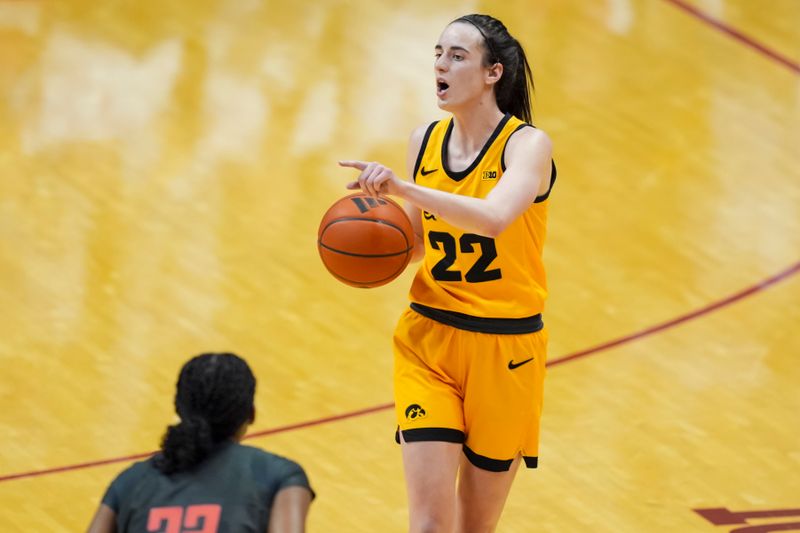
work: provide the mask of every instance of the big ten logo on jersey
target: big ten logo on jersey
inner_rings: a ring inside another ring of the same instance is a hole
[[[724,529],[733,533],[767,533],[775,531],[800,531],[800,508],[773,509],[748,511],[731,511],[725,508],[701,508],[693,510],[707,521],[716,526],[736,526],[731,529],[725,527]]]
[[[174,506],[151,508],[148,516],[147,527],[147,532],[168,533],[217,533],[222,509],[220,505],[214,504],[204,504],[202,505],[191,505],[186,507]]]
[[[496,180],[497,178],[497,171],[483,171],[482,173],[482,177],[481,179],[485,181]]]
[[[361,197],[356,197],[351,199],[357,207],[361,213],[365,213],[371,209],[376,208],[381,205],[385,205],[388,203],[382,199],[377,199],[369,197],[365,198]]]

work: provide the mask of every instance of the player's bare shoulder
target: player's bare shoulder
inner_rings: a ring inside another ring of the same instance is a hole
[[[417,153],[421,147],[426,133],[430,126],[429,122],[418,126],[413,129],[409,137],[409,152]]]
[[[544,158],[549,159],[552,155],[552,140],[543,130],[533,127],[526,127],[520,129],[512,134],[508,140],[506,147],[506,160],[507,164],[513,164],[514,160],[521,157],[527,159],[531,157]]]

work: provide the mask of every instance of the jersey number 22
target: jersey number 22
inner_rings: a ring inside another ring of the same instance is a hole
[[[444,251],[444,257],[435,264],[431,271],[434,278],[438,281],[462,281],[462,274],[461,270],[450,270],[457,258],[458,250],[462,253],[475,253],[475,244],[480,247],[481,254],[470,269],[463,275],[463,279],[469,283],[477,283],[501,279],[502,275],[500,268],[486,270],[497,256],[497,252],[494,239],[476,234],[462,234],[457,243],[454,236],[446,232],[430,231],[428,235],[430,244],[433,249]]]

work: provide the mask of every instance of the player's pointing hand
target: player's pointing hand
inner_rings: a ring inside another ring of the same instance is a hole
[[[380,195],[393,194],[398,194],[398,189],[402,182],[391,169],[377,162],[367,162],[355,160],[344,160],[339,162],[339,166],[353,168],[361,171],[356,181],[349,182],[346,187],[351,190],[360,189],[366,194],[376,197]]]

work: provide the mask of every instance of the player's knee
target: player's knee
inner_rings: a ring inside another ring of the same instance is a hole
[[[453,519],[445,514],[427,513],[420,516],[412,517],[410,528],[410,533],[451,533],[453,530]]]
[[[493,523],[474,523],[464,524],[456,531],[459,533],[493,533],[495,530],[496,523],[492,522]]]
[[[458,533],[494,533],[500,515],[483,515],[480,513],[470,512],[466,512],[462,509],[462,513],[459,513],[455,530]]]

